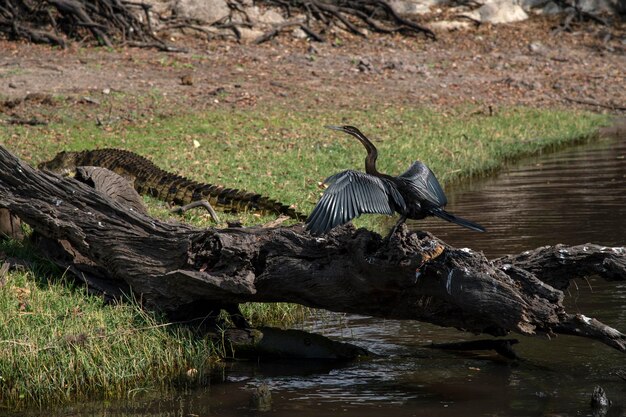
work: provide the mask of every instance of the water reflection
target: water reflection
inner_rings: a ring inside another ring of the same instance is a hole
[[[272,392],[272,410],[262,414],[274,416],[302,416],[337,415],[366,417],[371,416],[538,416],[553,415],[568,416],[591,415],[589,399],[595,385],[602,385],[615,404],[611,415],[622,415],[626,399],[626,383],[612,373],[617,369],[626,369],[626,359],[623,355],[599,343],[566,336],[549,341],[523,337],[515,349],[524,360],[512,364],[491,352],[459,353],[436,351],[425,347],[432,342],[448,342],[472,339],[471,335],[422,323],[371,319],[367,317],[331,315],[306,323],[306,329],[358,344],[382,356],[340,367],[324,362],[302,362],[242,363],[226,364],[210,388],[188,393],[152,398],[148,395],[137,401],[111,404],[96,403],[73,407],[60,413],[64,415],[151,416],[252,416],[261,414],[249,406],[252,388],[263,382],[268,384]],[[606,140],[533,159],[509,168],[496,178],[475,181],[458,190],[449,191],[450,211],[487,226],[489,234],[474,233],[439,220],[420,221],[412,226],[429,230],[453,245],[481,250],[490,258],[547,244],[596,242],[606,245],[625,245],[626,239],[626,137],[619,141]],[[571,288],[566,300],[569,312],[583,312],[620,329],[626,329],[626,283],[608,283],[592,278]]]
[[[410,227],[428,230],[452,245],[482,250],[488,257],[494,257],[556,243],[577,244],[591,242],[612,246],[626,244],[626,137],[621,140],[600,140],[595,143],[535,158],[520,165],[509,167],[496,177],[473,181],[456,190],[448,191],[450,211],[484,225],[489,231],[484,234],[469,232],[451,224],[434,219],[410,223]]]

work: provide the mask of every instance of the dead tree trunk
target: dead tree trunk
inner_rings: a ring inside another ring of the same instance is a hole
[[[0,209],[0,239],[7,237],[12,238],[18,240],[22,240],[24,237],[21,227],[21,223],[18,217],[12,214],[9,210],[5,209]]]
[[[582,269],[613,279],[626,277],[626,256],[623,248],[603,248],[598,246],[555,248],[543,260],[539,257],[529,264],[513,257],[490,262],[480,253],[453,248],[427,233],[409,233],[405,227],[388,241],[369,231],[343,226],[322,239],[311,237],[299,227],[269,229],[265,228],[199,229],[181,224],[165,223],[125,207],[77,181],[31,168],[0,147],[0,207],[8,208],[46,238],[64,241],[64,258],[57,254],[56,260],[80,273],[91,287],[116,295],[129,288],[148,306],[172,313],[200,313],[209,306],[250,302],[293,302],[313,307],[385,318],[418,320],[479,333],[504,335],[511,331],[529,335],[561,333],[574,334],[597,339],[621,351],[626,351],[626,335],[586,316],[569,314],[562,306],[563,292],[548,283],[546,271],[553,274],[562,250],[583,252],[585,256],[567,256],[567,271]]]

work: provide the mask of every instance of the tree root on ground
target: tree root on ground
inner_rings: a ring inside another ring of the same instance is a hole
[[[323,39],[323,34],[334,25],[340,24],[347,30],[357,35],[365,36],[364,28],[381,33],[422,34],[433,40],[437,37],[431,30],[411,20],[404,18],[397,14],[387,1],[381,0],[340,0],[331,2],[320,0],[262,0],[266,4],[279,6],[285,9],[288,16],[296,12],[304,14],[308,21],[302,25],[303,29],[315,39]],[[313,29],[314,24],[322,28],[318,31]]]
[[[141,2],[131,2],[120,0],[5,0],[0,7],[0,31],[12,39],[25,39],[32,42],[49,44],[65,47],[67,42],[63,36],[79,40],[89,37],[94,38],[99,45],[111,47],[115,44],[147,45],[164,50],[172,49],[153,34],[152,30],[149,10],[151,6]],[[145,21],[140,20],[132,9],[140,7],[146,16]]]
[[[155,35],[155,31],[186,28],[204,33],[209,39],[215,36],[196,19],[157,15],[151,12],[151,5],[140,1],[134,2],[121,0],[5,0],[0,5],[0,32],[12,39],[23,39],[37,43],[44,43],[65,47],[68,38],[78,40],[93,39],[101,46],[125,45],[137,47],[155,48],[176,53],[183,50],[168,45]],[[355,34],[365,36],[365,28],[380,33],[422,34],[431,39],[435,39],[434,33],[429,29],[398,15],[386,0],[342,0],[331,2],[320,0],[262,0],[259,4],[282,7],[289,17],[287,21],[278,24],[257,39],[256,43],[267,41],[289,27],[298,26],[313,40],[322,41],[326,39],[324,35],[332,26],[338,25]],[[217,29],[229,28],[239,37],[238,28],[252,25],[243,6],[237,0],[229,0],[231,15],[211,26]],[[237,14],[246,17],[245,21],[239,22],[232,17]],[[290,18],[293,12],[297,12],[304,17]]]

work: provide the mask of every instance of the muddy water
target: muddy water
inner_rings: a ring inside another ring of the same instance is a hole
[[[159,416],[249,416],[261,414],[275,416],[320,416],[325,415],[360,416],[533,416],[554,415],[571,416],[592,415],[588,400],[595,385],[602,385],[615,404],[608,415],[624,415],[626,406],[626,382],[612,373],[618,369],[626,370],[626,356],[598,343],[566,336],[551,340],[520,337],[516,350],[523,360],[511,363],[491,353],[445,353],[424,348],[428,343],[470,340],[477,337],[451,329],[444,329],[419,323],[375,320],[365,317],[336,315],[313,320],[305,325],[308,329],[358,344],[382,356],[369,360],[337,367],[323,362],[285,362],[262,364],[228,364],[209,388],[189,393],[116,404],[95,403],[74,407],[62,415]],[[449,190],[450,210],[482,224],[490,230],[483,236],[437,220],[416,223],[411,226],[429,230],[454,245],[482,250],[490,258],[547,244],[594,242],[609,245],[626,245],[626,138],[600,141],[532,159],[508,168],[496,177],[474,182],[456,190]],[[626,331],[626,283],[609,284],[592,278],[571,289],[567,298],[568,310],[590,315],[622,330]],[[251,388],[266,383],[272,391],[272,409],[264,413],[249,408]]]

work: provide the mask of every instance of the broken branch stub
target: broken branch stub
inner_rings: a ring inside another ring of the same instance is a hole
[[[7,208],[48,239],[65,241],[64,262],[83,275],[89,286],[115,293],[115,287],[130,287],[148,307],[160,309],[174,315],[181,312],[199,314],[218,306],[249,302],[293,302],[312,307],[384,318],[418,320],[479,333],[503,335],[511,331],[523,334],[564,333],[597,339],[621,351],[626,351],[626,335],[594,320],[566,313],[562,303],[563,293],[541,279],[541,265],[531,271],[512,260],[490,262],[481,253],[453,248],[428,233],[413,233],[403,227],[390,239],[384,240],[376,233],[347,226],[337,228],[323,238],[315,238],[305,233],[300,225],[287,228],[266,228],[198,229],[186,225],[162,222],[124,206],[78,181],[31,168],[0,147],[0,206]],[[616,262],[610,276],[624,276],[624,252],[601,251],[597,255]],[[571,261],[582,269],[589,258],[575,256]],[[598,268],[595,272],[605,276],[608,269]]]

